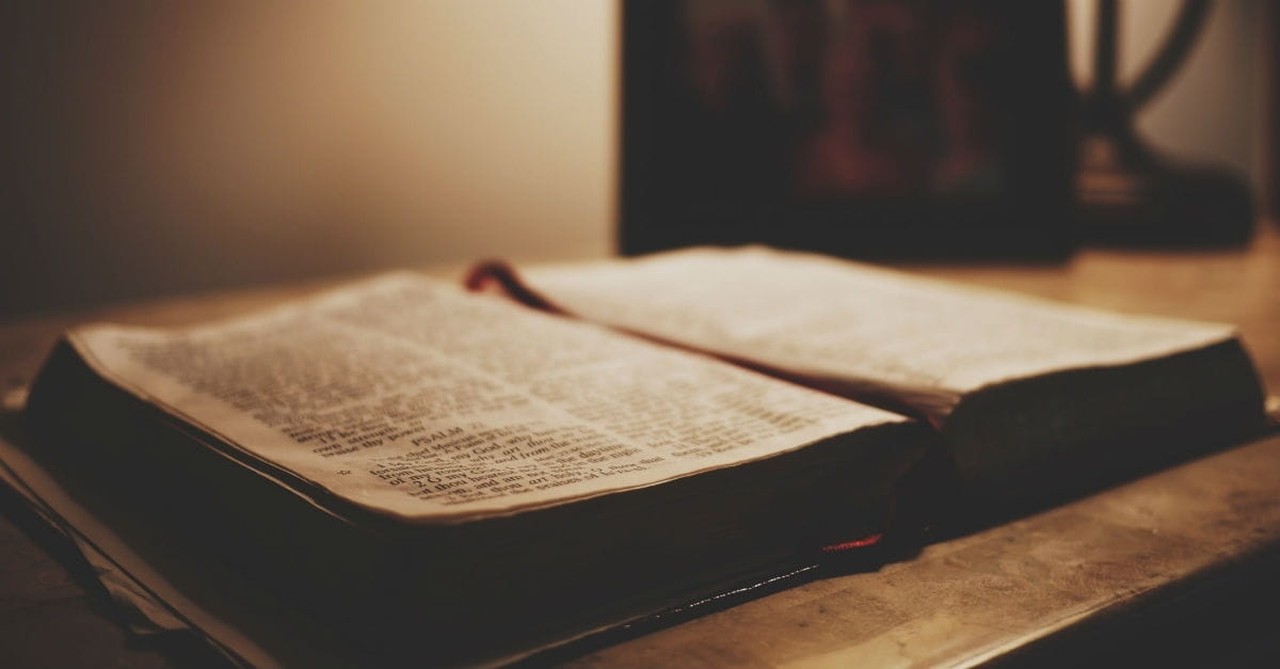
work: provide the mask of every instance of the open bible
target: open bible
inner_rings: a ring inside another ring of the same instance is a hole
[[[522,270],[484,262],[467,279],[472,292],[408,272],[381,276],[257,314],[186,328],[152,329],[99,324],[74,329],[54,348],[31,389],[25,416],[41,447],[39,458],[71,487],[91,488],[195,544],[376,662],[450,664],[501,661],[796,570],[831,555],[857,555],[916,533],[930,510],[964,508],[978,517],[1052,500],[1259,433],[1264,423],[1263,390],[1240,340],[1229,326],[1109,314],[937,283],[822,257],[753,249],[693,249],[645,258]]]
[[[397,666],[428,651],[431,666],[504,659],[809,565],[820,552],[876,544],[891,523],[895,484],[926,452],[933,435],[922,424],[902,416],[781,381],[704,356],[640,340],[402,272],[347,286],[320,297],[237,319],[189,328],[163,330],[93,325],[72,330],[51,354],[31,390],[25,416],[44,447],[41,457],[75,488],[90,487],[223,560],[254,583],[308,614],[373,663]]]

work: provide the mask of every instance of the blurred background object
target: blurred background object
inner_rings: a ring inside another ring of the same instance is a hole
[[[1256,213],[1266,211],[1266,203],[1274,198],[1268,184],[1274,177],[1273,161],[1269,156],[1276,116],[1268,99],[1274,95],[1276,17],[1275,3],[1264,0],[1220,0],[1204,3],[1170,0],[1148,2],[1127,0],[1116,3],[1114,10],[1103,7],[1098,0],[1071,0],[1069,6],[1072,64],[1078,86],[1086,92],[1094,89],[1094,69],[1099,50],[1097,28],[1108,12],[1115,11],[1115,89],[1130,95],[1137,89],[1139,104],[1128,112],[1133,136],[1161,163],[1209,175],[1205,181],[1230,182],[1223,188],[1237,192],[1241,184],[1248,189],[1249,203]],[[1104,217],[1092,230],[1097,239],[1162,246],[1228,245],[1237,243],[1254,229],[1252,220],[1242,225],[1239,216],[1222,219],[1213,214],[1192,219],[1177,211],[1171,212],[1187,229],[1165,228],[1155,219],[1130,218],[1131,232],[1122,227],[1108,227]],[[1154,75],[1144,75],[1158,60],[1162,45],[1185,40],[1185,57],[1161,86],[1143,85],[1141,81],[1156,82]],[[1183,206],[1199,209],[1196,202],[1186,203],[1185,193],[1174,193]],[[1202,19],[1184,19],[1188,12],[1203,12]]]
[[[0,4],[0,273],[0,320],[84,304],[359,272],[394,266],[468,262],[480,256],[511,256],[526,260],[603,256],[625,246],[618,213],[620,72],[622,0],[546,0],[536,3],[478,0],[259,2],[240,0],[196,2],[21,0]],[[1277,117],[1267,102],[1275,47],[1272,3],[1262,0],[1212,1],[1182,66],[1133,118],[1134,134],[1171,161],[1218,166],[1246,176],[1255,199],[1271,198]],[[1174,26],[1181,2],[1128,0],[1117,3],[1116,82],[1125,91]],[[1068,53],[1076,89],[1090,89],[1097,0],[1066,0]]]
[[[1071,248],[1074,92],[1068,69],[1065,8],[1061,2],[1024,2],[1016,0],[769,0],[765,1],[669,0],[625,3],[623,43],[621,250],[632,254],[697,243],[763,243],[864,258],[1061,258]]]
[[[1092,82],[1084,94],[1080,117],[1081,149],[1076,182],[1079,198],[1081,236],[1088,242],[1152,245],[1240,245],[1251,239],[1255,214],[1253,195],[1244,174],[1225,167],[1174,161],[1154,148],[1134,130],[1137,114],[1175,78],[1200,36],[1210,7],[1210,0],[1184,0],[1167,34],[1126,89],[1117,82],[1117,53],[1123,46],[1118,37],[1118,0],[1099,0],[1095,12]]]

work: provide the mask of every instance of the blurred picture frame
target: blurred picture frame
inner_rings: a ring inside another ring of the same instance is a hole
[[[882,0],[626,0],[622,18],[621,171],[618,251],[630,255],[700,244],[731,245],[755,243],[871,259],[1060,259],[1072,251],[1075,93],[1068,70],[1063,2]]]

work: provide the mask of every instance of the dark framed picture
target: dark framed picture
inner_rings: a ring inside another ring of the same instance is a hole
[[[1062,258],[1072,247],[1075,93],[1068,73],[1064,7],[1061,2],[904,0],[640,0],[624,2],[621,173],[619,251],[634,254],[697,244],[761,243],[862,258]]]

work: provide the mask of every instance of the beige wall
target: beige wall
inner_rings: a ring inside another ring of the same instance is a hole
[[[0,69],[6,95],[0,160],[0,318],[79,303],[434,262],[457,263],[489,254],[541,258],[606,254],[612,247],[617,0],[461,0],[337,2],[29,2],[0,5]],[[1228,164],[1257,175],[1260,169],[1262,0],[1221,0],[1184,76],[1145,111],[1139,126],[1157,145],[1184,156]],[[1173,15],[1174,1],[1125,2],[1126,64],[1130,73]],[[1071,0],[1073,18],[1088,10],[1089,0]]]
[[[614,3],[586,0],[383,2],[213,2],[7,3],[1,14],[5,86],[13,103],[4,125],[7,143],[0,251],[0,316],[73,303],[355,271],[372,267],[463,261],[488,254],[539,258],[604,254],[612,244],[616,10]]]

